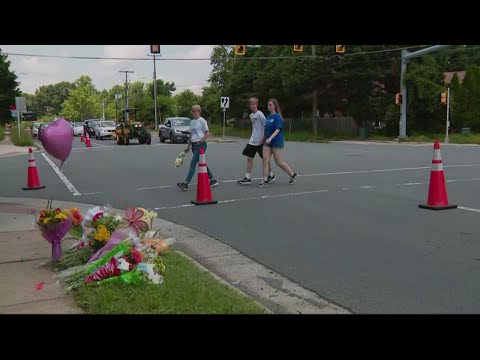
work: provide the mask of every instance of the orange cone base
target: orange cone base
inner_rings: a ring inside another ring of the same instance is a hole
[[[450,209],[454,209],[458,207],[457,205],[452,205],[438,206],[434,206],[419,204],[418,207],[421,208],[433,210],[441,210]]]
[[[217,201],[213,201],[199,202],[195,201],[197,200],[192,200],[191,203],[197,205],[201,205],[216,204],[219,202]]]
[[[24,187],[21,189],[26,190],[36,190],[45,188],[45,186],[40,186],[38,187]]]

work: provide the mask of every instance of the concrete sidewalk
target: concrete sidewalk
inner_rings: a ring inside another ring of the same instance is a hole
[[[3,157],[21,155],[28,154],[29,152],[29,146],[15,146],[11,141],[8,131],[5,131],[5,137],[4,139],[0,141],[0,157]],[[34,140],[35,145],[31,146],[33,151],[37,151],[41,148],[38,146],[37,140]]]
[[[10,198],[0,197],[0,313],[72,314],[83,313],[71,296],[65,293],[63,285],[57,281],[49,263],[51,256],[51,247],[35,227],[34,220],[42,208],[46,206],[48,200],[28,198]],[[300,286],[292,281],[256,262],[227,245],[195,230],[157,218],[153,221],[153,228],[158,229],[163,236],[176,238],[175,249],[183,254],[204,271],[209,273],[219,281],[242,294],[252,298],[269,312],[279,314],[347,314],[349,311],[320,297],[311,291]],[[82,214],[95,205],[53,200],[53,207],[68,208],[77,207]],[[65,251],[75,240],[63,240],[63,247]],[[115,209],[120,215],[124,210]]]
[[[77,314],[83,311],[77,307],[71,295],[66,294],[63,286],[56,280],[49,264],[51,257],[51,247],[35,228],[34,219],[41,206],[24,206],[19,204],[0,201],[0,313],[31,314]],[[65,241],[64,248],[72,243],[72,241]]]

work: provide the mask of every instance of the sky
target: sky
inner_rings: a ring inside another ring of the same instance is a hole
[[[153,81],[153,57],[147,55],[150,50],[150,45],[0,45],[1,53],[15,53],[41,55],[107,57],[124,57],[147,58],[151,61],[116,60],[92,59],[45,58],[32,56],[7,55],[11,64],[9,69],[17,75],[18,86],[22,92],[33,94],[38,87],[63,81],[73,82],[82,75],[89,75],[97,90],[109,89],[115,85],[124,85],[125,73],[119,73],[121,69],[135,72],[127,74],[129,83],[139,81],[146,83]],[[188,89],[200,95],[202,87],[206,85],[212,68],[209,60],[161,60],[171,58],[184,58],[188,59],[199,58],[209,58],[214,45],[161,45],[161,57],[157,56],[156,67],[156,78],[165,81],[174,82],[177,90],[174,94]]]

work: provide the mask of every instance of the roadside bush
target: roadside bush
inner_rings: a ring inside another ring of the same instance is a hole
[[[30,132],[27,131],[23,129],[21,130],[20,137],[19,136],[17,127],[12,127],[10,130],[10,137],[13,144],[17,146],[33,146],[34,142]]]

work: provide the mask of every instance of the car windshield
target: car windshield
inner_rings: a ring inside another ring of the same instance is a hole
[[[74,126],[78,127],[79,126],[83,126],[84,124],[80,122],[76,122],[75,121]]]
[[[191,120],[189,119],[173,119],[172,122],[173,126],[190,126]]]
[[[102,128],[103,127],[115,127],[115,122],[113,121],[107,121],[103,122],[100,124]]]

